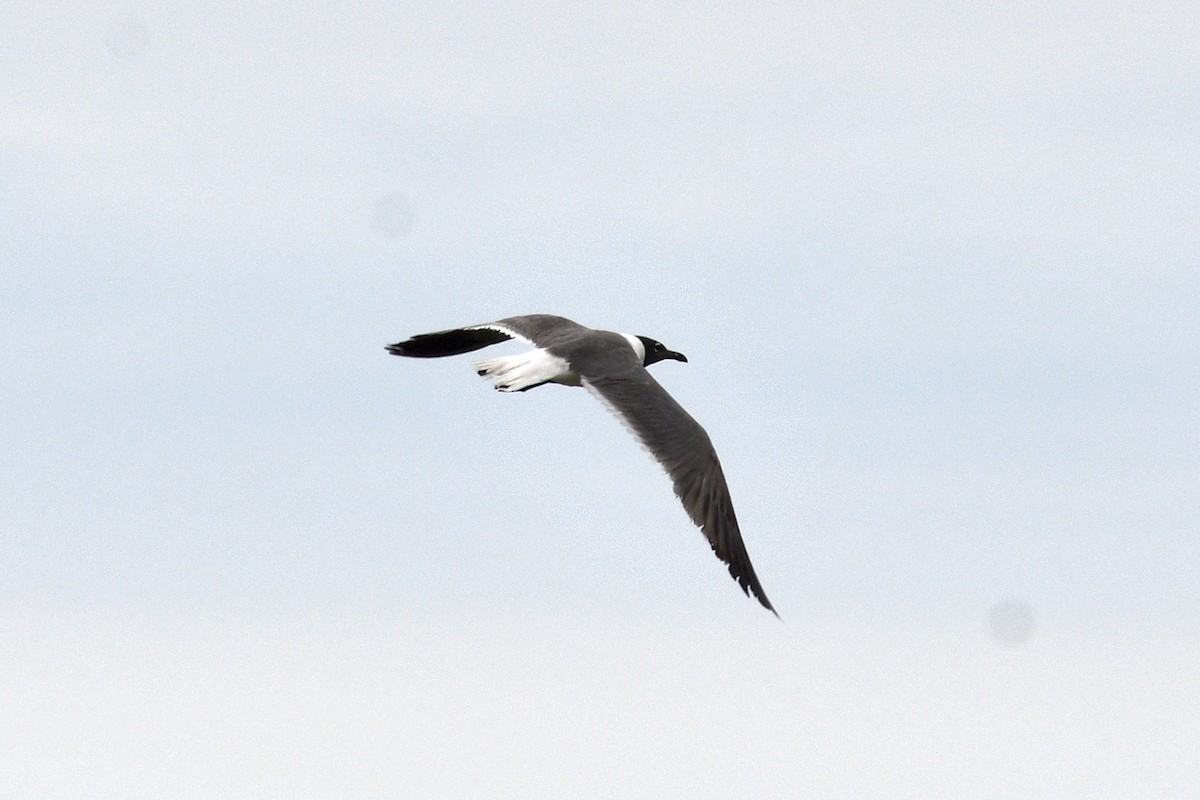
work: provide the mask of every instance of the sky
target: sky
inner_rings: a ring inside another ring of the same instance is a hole
[[[579,797],[1178,798],[1200,796],[1200,580],[1200,158],[1200,9],[1189,3],[785,3],[501,4],[11,3],[0,13],[0,703],[0,797]],[[653,366],[656,377],[707,429],[721,456],[754,566],[781,619],[744,597],[681,510],[660,470],[586,392],[555,386],[497,395],[460,359],[406,361],[382,347],[413,334],[539,311],[658,339],[690,359]]]

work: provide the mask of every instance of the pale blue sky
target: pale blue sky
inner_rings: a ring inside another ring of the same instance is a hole
[[[651,4],[640,9],[309,3],[306,10],[241,3],[7,3],[0,10],[0,415],[0,642],[3,646],[0,796],[466,796],[1181,797],[1200,793],[1195,716],[1180,711],[1200,689],[1200,432],[1200,13],[1192,4],[1116,5]],[[709,430],[725,465],[750,553],[783,624],[741,595],[679,508],[655,465],[587,393],[556,387],[498,396],[459,359],[417,363],[388,357],[382,345],[415,333],[534,311],[655,337],[691,359],[654,367],[657,377]],[[992,609],[1027,611],[1033,629],[1020,643],[989,631]]]

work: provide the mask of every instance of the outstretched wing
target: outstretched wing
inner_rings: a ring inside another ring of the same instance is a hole
[[[431,358],[457,355],[473,351],[511,339],[522,340],[543,348],[552,345],[558,340],[589,330],[566,318],[549,315],[536,314],[507,318],[499,321],[413,336],[407,340],[386,346],[387,351],[394,355],[422,358]]]
[[[582,384],[609,408],[646,448],[673,480],[675,493],[692,520],[703,531],[716,555],[727,564],[731,575],[746,593],[751,593],[765,607],[778,615],[762,589],[743,542],[727,484],[715,450],[705,430],[636,360],[630,360],[627,366],[616,370],[610,361],[603,373],[582,376]]]

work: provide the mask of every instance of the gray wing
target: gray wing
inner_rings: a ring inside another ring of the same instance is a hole
[[[476,350],[511,339],[519,339],[544,348],[587,331],[585,327],[565,318],[551,315],[536,314],[507,318],[503,320],[413,336],[407,340],[389,345],[385,348],[394,355],[422,358],[431,358],[457,355]]]
[[[651,453],[672,479],[675,493],[692,520],[703,531],[716,555],[727,564],[731,575],[746,593],[751,593],[765,607],[778,615],[762,589],[741,536],[727,483],[714,448],[705,430],[634,358],[618,370],[610,361],[602,372],[582,375],[584,386],[601,400]]]

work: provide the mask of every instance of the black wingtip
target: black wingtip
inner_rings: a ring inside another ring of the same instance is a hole
[[[777,619],[781,619],[780,615],[773,606],[761,588],[756,586],[742,586],[743,590],[748,596],[752,596],[765,608],[775,615]]]
[[[393,355],[417,358],[433,358],[457,355],[480,349],[513,338],[507,334],[491,328],[468,328],[416,335],[404,341],[389,345],[385,349]]]
[[[735,561],[726,562],[729,573],[739,587],[747,597],[752,597],[756,600],[766,609],[770,611],[779,619],[781,618],[762,588],[747,555],[744,565],[736,565]]]

